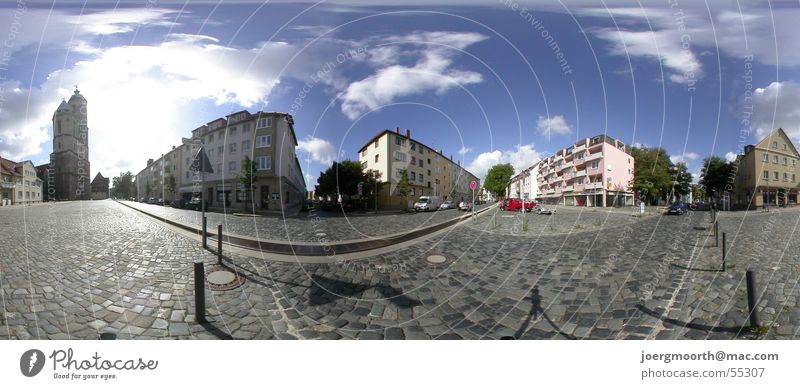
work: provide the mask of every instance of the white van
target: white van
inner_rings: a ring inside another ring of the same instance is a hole
[[[421,196],[414,205],[414,211],[436,211],[441,203],[441,200],[439,196]]]

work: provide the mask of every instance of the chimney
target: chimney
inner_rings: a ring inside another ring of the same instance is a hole
[[[401,133],[399,131],[399,127],[396,127],[395,129],[395,133],[397,134]]]
[[[153,159],[151,158],[152,159],[148,159],[147,164],[147,166],[149,166],[153,164]]]
[[[409,129],[405,129],[405,136],[410,139],[411,138],[410,134],[410,130]]]
[[[175,148],[174,144],[172,147],[173,151]]]
[[[452,153],[449,157],[449,158],[452,163],[452,157],[453,159],[452,155]]]

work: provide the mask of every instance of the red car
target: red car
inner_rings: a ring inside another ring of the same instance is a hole
[[[501,209],[509,211],[517,211],[524,207],[526,211],[532,211],[532,210],[536,204],[535,202],[527,200],[522,200],[518,198],[510,198],[505,200],[501,206]]]

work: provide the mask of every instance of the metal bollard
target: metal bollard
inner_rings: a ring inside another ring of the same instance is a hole
[[[222,230],[222,225],[218,225],[217,232],[218,245],[217,250],[218,258],[218,262],[221,266],[222,262],[222,255],[223,257],[222,250],[223,239]]]
[[[726,271],[726,253],[727,249],[726,244],[726,234],[727,233],[723,232],[722,237],[722,271]]]
[[[204,265],[202,260],[195,260],[194,265],[195,309],[196,323],[206,323],[205,312],[205,278]]]
[[[756,294],[757,294],[756,287],[755,271],[751,268],[746,271],[747,297],[748,299],[749,317],[751,327],[760,327],[760,321],[758,316]]]
[[[719,240],[718,231],[719,231],[718,227],[718,223],[715,219],[714,224],[714,229],[715,243],[715,247],[719,247]]]
[[[202,245],[204,249],[208,249],[207,242],[207,217],[203,217],[202,222]]]

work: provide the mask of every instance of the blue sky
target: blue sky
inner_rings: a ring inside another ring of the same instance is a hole
[[[356,152],[372,135],[385,128],[410,129],[414,138],[452,155],[480,177],[492,164],[510,162],[518,170],[581,137],[604,133],[629,143],[665,147],[675,161],[684,161],[695,174],[707,155],[731,156],[772,129],[782,126],[795,141],[800,140],[800,33],[798,4],[723,1],[708,5],[672,0],[642,7],[633,1],[576,1],[392,0],[379,7],[357,0],[319,3],[199,2],[108,2],[6,3],[0,11],[0,87],[0,156],[43,164],[51,151],[51,115],[63,97],[68,98],[76,83],[89,102],[90,154],[93,175],[99,171],[110,177],[128,169],[135,173],[198,126],[238,109],[292,112],[300,144],[298,153],[310,188],[332,159],[357,158]]]

